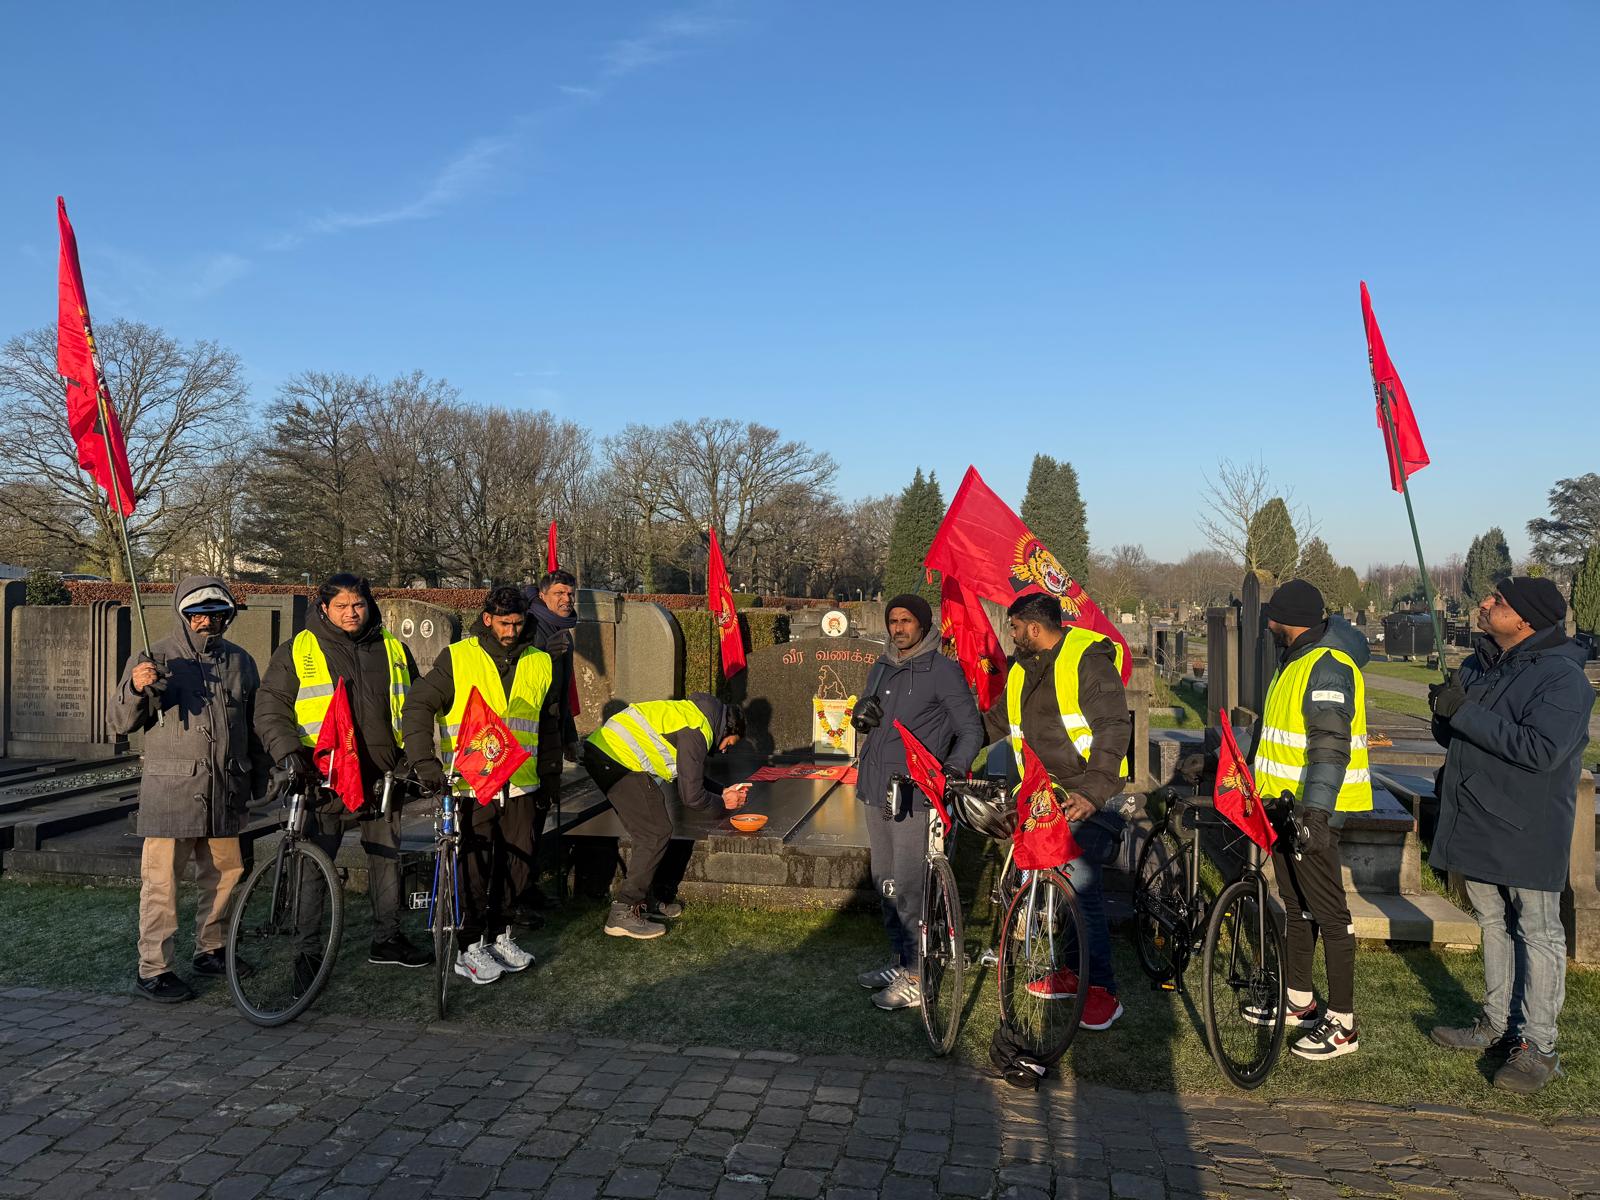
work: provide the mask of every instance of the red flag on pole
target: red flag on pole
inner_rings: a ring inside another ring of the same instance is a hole
[[[65,382],[70,435],[76,444],[79,465],[107,494],[109,507],[125,516],[134,513],[134,489],[119,419],[109,397],[94,342],[75,238],[62,197],[58,197],[60,244],[57,367]]]
[[[547,534],[547,548],[546,571],[551,572],[558,570],[557,545],[557,521],[551,520]]]
[[[1369,353],[1369,363],[1377,404],[1377,422],[1383,434],[1388,458],[1392,489],[1397,492],[1404,491],[1404,481],[1413,473],[1429,465],[1430,460],[1405,389],[1391,360],[1373,311],[1367,284],[1363,281],[1360,285],[1362,311]],[[1393,437],[1384,414],[1385,391],[1388,395],[1390,415],[1393,421]]]
[[[1229,723],[1225,719],[1221,725],[1222,739],[1214,788],[1214,807],[1263,850],[1270,851],[1277,837],[1257,793],[1249,768],[1239,748]]]
[[[1005,685],[1005,655],[989,619],[977,597],[969,593],[955,576],[947,573],[941,578],[941,638],[954,648],[968,683],[975,693],[980,710],[986,712],[1003,693]]]
[[[1070,578],[1054,555],[986,484],[973,466],[969,468],[934,537],[924,562],[927,568],[959,579],[965,589],[1007,607],[1022,595],[1038,592],[1054,595],[1062,604],[1064,623],[1079,626],[1107,636],[1122,648],[1121,676],[1125,684],[1131,676],[1132,656],[1125,639],[1078,583]]]
[[[721,657],[724,678],[729,678],[746,668],[746,658],[742,643],[742,636],[734,604],[732,588],[715,530],[709,530],[710,540],[707,581],[708,587],[708,605],[720,635]]]
[[[336,684],[334,694],[313,747],[313,762],[324,777],[325,785],[338,796],[348,811],[355,812],[364,804],[365,794],[355,739],[356,733],[344,679],[340,677]]]
[[[943,822],[947,831],[953,827],[953,821],[943,803],[943,797],[947,780],[938,759],[897,719],[892,723],[902,739],[907,766],[912,779],[928,798]]]
[[[1021,783],[1017,791],[1018,818],[1013,840],[1013,863],[1020,869],[1029,870],[1059,867],[1079,857],[1081,852],[1070,829],[1066,815],[1055,793],[1055,785],[1038,758],[1024,740],[1023,745],[1024,770]]]
[[[458,733],[452,765],[454,771],[472,789],[481,806],[492,803],[512,776],[530,756],[515,738],[499,715],[494,712],[474,686],[470,692]]]

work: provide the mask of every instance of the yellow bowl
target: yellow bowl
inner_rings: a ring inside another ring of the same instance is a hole
[[[750,833],[760,830],[767,822],[768,818],[766,814],[754,813],[740,813],[732,815],[729,819],[733,827],[742,832]]]

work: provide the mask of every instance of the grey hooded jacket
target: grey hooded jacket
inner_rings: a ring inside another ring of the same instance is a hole
[[[145,837],[185,838],[238,836],[249,798],[265,793],[269,761],[253,729],[253,712],[259,677],[255,663],[245,651],[219,636],[207,642],[193,633],[178,608],[182,598],[205,586],[227,588],[221,578],[193,575],[183,580],[174,595],[175,627],[171,636],[154,642],[149,653],[130,656],[114,694],[110,721],[118,734],[144,731],[143,768],[135,833]],[[132,670],[140,661],[154,661],[167,677],[139,694],[132,689]],[[158,707],[165,721],[157,723]]]

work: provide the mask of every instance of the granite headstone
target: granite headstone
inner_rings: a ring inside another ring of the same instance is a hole
[[[757,649],[750,654],[747,669],[729,681],[733,699],[744,706],[749,737],[757,750],[766,754],[807,753],[813,751],[816,716],[813,700],[861,696],[872,667],[886,647],[884,643],[866,638],[811,638]]]
[[[420,672],[430,671],[441,652],[460,636],[460,617],[452,609],[405,598],[390,597],[378,600],[386,628],[408,646]]]

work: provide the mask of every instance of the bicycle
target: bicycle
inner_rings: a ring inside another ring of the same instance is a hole
[[[433,881],[428,900],[428,922],[432,934],[436,976],[434,993],[437,1015],[441,1020],[446,1017],[448,992],[455,965],[458,936],[462,926],[459,814],[452,791],[447,785],[441,794],[435,816],[435,863]]]
[[[1212,810],[1212,821],[1201,820],[1206,810],[1183,798],[1175,798],[1171,810],[1153,826],[1136,866],[1135,935],[1140,964],[1156,984],[1182,991],[1188,959],[1198,951],[1202,962],[1202,1015],[1208,1047],[1224,1076],[1237,1087],[1250,1090],[1264,1082],[1281,1051],[1285,1029],[1284,936],[1270,908],[1264,853],[1229,821]],[[1224,829],[1232,835],[1224,847],[1225,853],[1244,841],[1249,849],[1243,873],[1210,900],[1202,893],[1201,829]],[[1301,828],[1294,818],[1292,802],[1283,798],[1262,802],[1275,832],[1293,846]],[[1185,820],[1192,812],[1194,820],[1185,830]]]
[[[966,961],[963,914],[953,868],[945,854],[945,838],[954,832],[954,823],[941,804],[929,809],[923,882],[922,913],[918,930],[920,973],[920,1008],[924,1028],[936,1056],[947,1055],[953,1048],[959,1032]],[[883,817],[893,819],[894,798],[902,787],[909,793],[913,785],[909,776],[893,775],[889,781]]]
[[[282,833],[273,857],[256,864],[235,902],[227,933],[226,976],[234,1004],[253,1023],[269,1028],[295,1019],[309,1007],[332,974],[343,926],[343,892],[332,860],[304,834],[310,801],[325,790],[315,784],[288,778],[279,782],[286,808]]]

